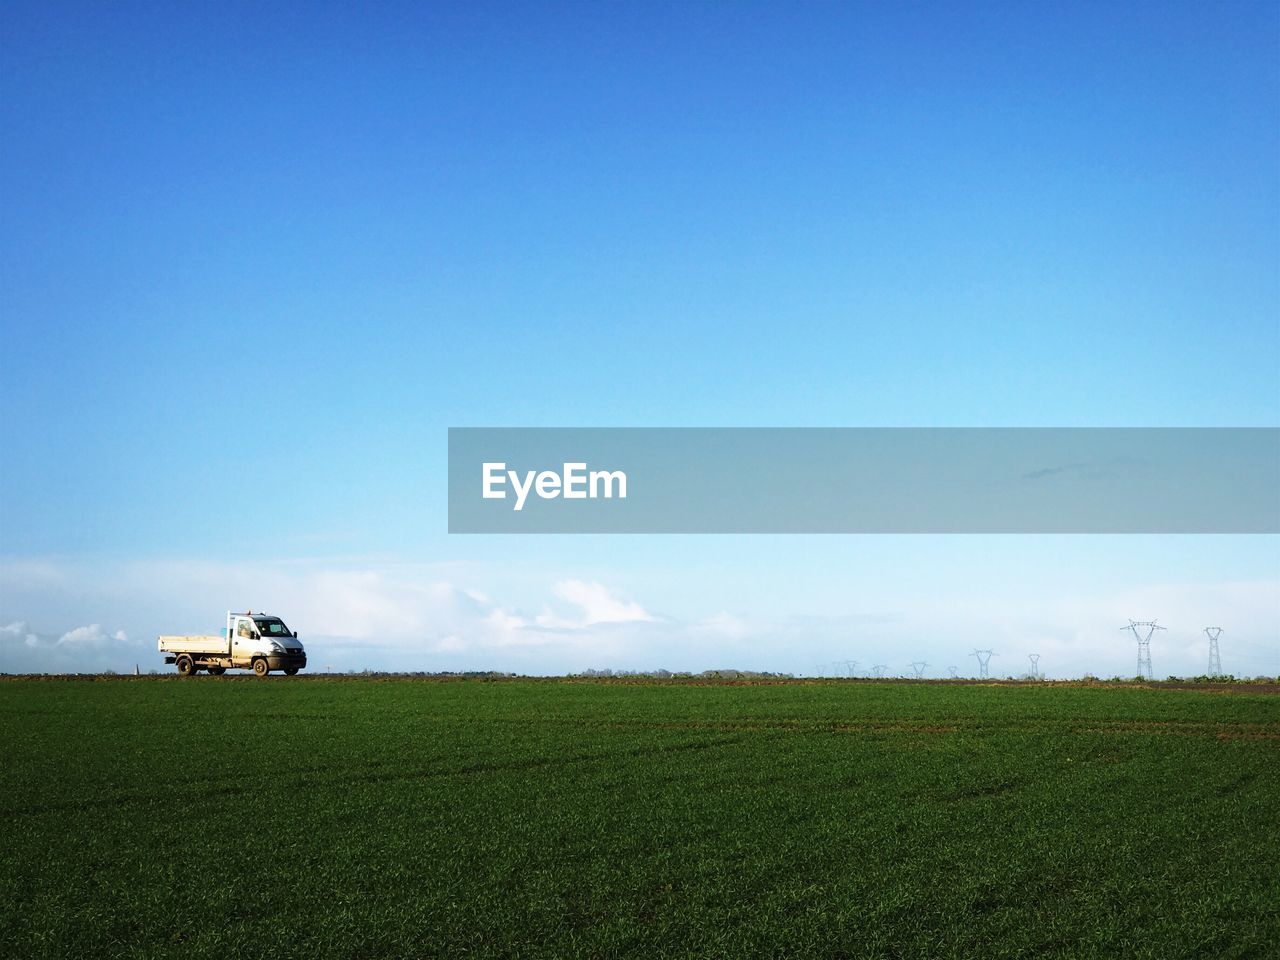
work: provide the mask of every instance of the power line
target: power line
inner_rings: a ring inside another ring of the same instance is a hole
[[[1206,627],[1204,631],[1209,639],[1209,662],[1208,675],[1212,677],[1218,677],[1223,675],[1220,656],[1219,643],[1219,637],[1222,631],[1221,627]]]
[[[1136,621],[1130,620],[1129,625],[1119,629],[1124,630],[1130,630],[1134,636],[1138,646],[1137,659],[1137,678],[1154,679],[1150,650],[1151,638],[1156,630],[1165,630],[1155,621]]]
[[[974,656],[978,659],[980,673],[979,674],[980,678],[988,678],[989,674],[988,669],[989,662],[992,657],[997,655],[991,649],[983,650],[979,650],[975,649],[970,655]]]

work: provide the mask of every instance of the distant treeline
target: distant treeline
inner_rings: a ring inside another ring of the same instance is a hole
[[[353,670],[311,671],[279,680],[370,679],[375,680],[418,679],[440,681],[506,681],[561,682],[570,681],[634,683],[791,683],[835,685],[881,684],[965,685],[988,684],[1011,685],[1104,685],[1215,687],[1235,685],[1280,687],[1280,676],[1261,675],[1250,677],[1200,675],[1184,677],[1170,675],[1163,680],[1116,676],[1102,678],[1089,674],[1079,678],[1049,679],[1025,675],[979,679],[971,677],[934,678],[881,677],[827,677],[799,676],[791,673],[726,669],[685,672],[660,669],[648,671],[601,668],[564,675],[530,675],[504,671],[401,671]],[[0,670],[0,679],[176,680],[193,681],[168,672],[123,673],[108,670],[96,673],[8,673]],[[250,674],[219,677],[196,678],[194,682],[261,681]]]

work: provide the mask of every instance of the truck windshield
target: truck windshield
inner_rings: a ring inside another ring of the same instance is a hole
[[[277,618],[255,618],[255,622],[261,635],[265,637],[291,637],[292,634],[283,622]]]

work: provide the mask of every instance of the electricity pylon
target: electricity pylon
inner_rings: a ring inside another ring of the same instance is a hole
[[[852,659],[843,661],[843,663],[847,670],[847,675],[851,678],[855,676],[855,671],[858,666],[858,661]]]
[[[916,679],[922,679],[924,674],[924,670],[930,665],[926,662],[920,661],[911,663]]]
[[[1028,654],[1031,665],[1031,679],[1040,679],[1038,668],[1038,662],[1040,658],[1040,654]]]
[[[1209,666],[1208,675],[1212,677],[1218,677],[1223,675],[1220,657],[1219,642],[1219,637],[1222,631],[1221,627],[1206,627],[1204,631],[1209,639]]]
[[[958,679],[958,668],[955,666],[948,666],[947,670],[948,669],[951,679]]]
[[[988,668],[990,657],[997,655],[991,650],[975,650],[970,654],[978,659],[980,671],[980,678],[988,678]]]
[[[877,664],[872,667],[873,674],[875,678],[883,678],[885,668],[886,670],[887,665],[881,664]]]
[[[1150,651],[1150,644],[1152,636],[1156,630],[1165,630],[1155,621],[1136,621],[1130,620],[1129,625],[1119,629],[1131,631],[1138,645],[1137,660],[1137,677],[1154,680]]]

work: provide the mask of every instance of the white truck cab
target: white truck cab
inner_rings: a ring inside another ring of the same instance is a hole
[[[219,635],[175,636],[162,635],[158,637],[158,650],[166,654],[165,662],[175,664],[180,675],[187,677],[205,669],[212,675],[221,675],[228,669],[252,669],[257,676],[266,676],[273,670],[280,670],[291,676],[306,666],[306,653],[295,632],[290,630],[279,617],[263,613],[236,613],[227,611],[225,627]]]

